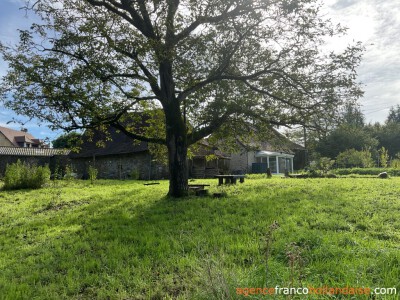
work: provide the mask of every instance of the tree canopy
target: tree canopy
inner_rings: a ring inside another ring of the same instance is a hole
[[[78,150],[79,147],[81,142],[81,134],[80,134],[76,132],[71,132],[62,135],[52,141],[52,144],[53,148],[63,148],[75,150]]]
[[[69,130],[111,125],[135,139],[167,146],[170,175],[170,196],[181,196],[187,192],[187,169],[186,162],[188,146],[214,132],[227,132],[231,135],[249,135],[249,129],[257,126],[266,130],[273,125],[311,124],[308,120],[333,118],[345,103],[354,102],[362,93],[356,81],[356,68],[361,58],[362,48],[360,44],[350,45],[341,53],[327,51],[324,45],[328,37],[345,33],[344,29],[323,18],[319,2],[314,0],[257,1],[239,0],[207,0],[203,1],[171,0],[158,1],[142,0],[36,0],[27,2],[27,8],[42,17],[40,24],[33,24],[29,30],[20,31],[20,43],[15,46],[0,45],[0,49],[10,68],[1,85],[1,94],[13,96],[3,98],[6,106],[26,115],[50,122],[54,128],[63,128]],[[144,134],[124,125],[123,120],[127,113],[151,110],[162,108],[165,133],[149,130]]]
[[[400,105],[397,104],[396,106],[392,106],[390,109],[388,116],[386,120],[386,123],[396,123],[400,124]]]

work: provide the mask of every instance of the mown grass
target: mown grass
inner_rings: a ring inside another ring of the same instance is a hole
[[[215,180],[196,180],[212,184],[210,192],[223,191],[229,195],[225,198],[191,197],[181,200],[173,200],[165,197],[169,183],[163,180],[160,185],[145,186],[140,181],[99,181],[94,185],[84,181],[58,183],[40,190],[0,191],[0,299],[249,299],[267,299],[267,296],[236,296],[236,287],[290,286],[377,287],[396,287],[399,293],[400,263],[400,177],[384,180],[372,178],[314,179],[274,179],[253,179],[237,186],[218,188]],[[362,299],[348,296],[319,296],[315,299]],[[395,295],[370,299],[397,299]],[[280,225],[275,229],[269,229],[274,222]],[[275,299],[287,299],[287,296],[274,296]],[[290,299],[306,299],[304,295]]]

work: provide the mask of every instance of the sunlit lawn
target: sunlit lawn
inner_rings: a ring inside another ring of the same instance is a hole
[[[41,190],[0,192],[0,299],[243,299],[267,299],[267,296],[237,296],[237,288],[252,287],[328,286],[339,287],[395,287],[400,294],[400,177],[384,180],[372,178],[314,179],[248,179],[245,183],[221,189],[216,186],[216,180],[197,180],[198,183],[211,183],[210,194],[222,191],[228,193],[226,198],[200,197],[193,196],[182,200],[167,199],[168,181],[163,181],[158,185],[145,186],[140,181],[97,181],[95,186],[86,181],[59,182]],[[353,299],[348,296],[320,296],[316,299]],[[377,299],[397,299],[395,295]],[[276,229],[270,229],[275,220],[278,225]],[[286,296],[275,296],[274,299],[286,299]],[[304,295],[291,299],[306,299]]]

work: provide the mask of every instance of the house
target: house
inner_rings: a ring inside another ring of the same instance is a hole
[[[95,167],[98,171],[97,178],[108,179],[127,179],[131,178],[148,180],[166,178],[168,177],[167,167],[156,160],[150,153],[147,142],[136,141],[112,127],[109,127],[105,130],[98,130],[88,131],[83,134],[82,141],[79,152],[75,153],[72,152],[69,156],[72,162],[72,169],[82,178],[87,178],[89,165]]]
[[[269,143],[267,141],[259,143],[252,142],[248,144],[244,144],[238,141],[240,151],[231,154],[230,172],[234,174],[259,173],[266,173],[268,168],[270,168],[271,172],[276,174],[283,173],[286,171],[290,172],[304,168],[304,155],[305,151],[304,147],[289,140],[276,131],[273,132],[274,136]]]
[[[23,129],[20,131],[0,126],[0,147],[11,147],[34,148],[49,148],[49,146],[42,140],[35,138],[29,133],[28,133],[27,129]]]
[[[49,166],[51,171],[54,172],[57,168],[64,167],[68,162],[68,158],[69,150],[61,149],[50,149],[42,140],[35,138],[25,130],[20,131],[11,129],[4,127],[0,127],[0,176],[4,176],[7,165],[17,162],[19,160],[34,165],[42,166],[47,165]]]

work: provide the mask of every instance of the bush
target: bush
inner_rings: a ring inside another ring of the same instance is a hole
[[[360,167],[369,168],[373,167],[374,163],[373,161],[371,151],[367,150],[358,151],[354,149],[349,149],[345,151],[340,153],[337,157],[337,163],[339,167],[349,168],[350,167]]]
[[[42,167],[40,166],[38,167],[18,160],[15,164],[7,165],[4,178],[4,183],[3,190],[29,189],[37,189],[41,187],[49,180],[50,176],[50,170],[48,166]]]
[[[94,183],[97,179],[98,171],[95,167],[91,166],[89,166],[88,171],[89,177],[91,181],[91,184],[95,184]]]
[[[135,180],[139,180],[140,176],[140,173],[138,169],[133,169],[131,172],[130,177],[131,175],[131,179]]]

